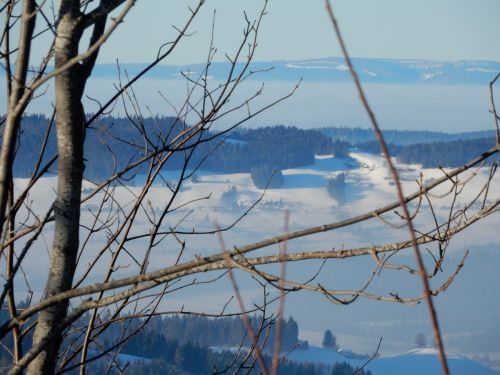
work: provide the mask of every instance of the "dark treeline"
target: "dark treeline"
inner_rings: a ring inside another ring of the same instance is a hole
[[[215,328],[222,326],[214,319],[208,320],[196,328],[201,330],[195,334],[189,326],[197,326],[191,319],[184,320],[189,323],[185,328],[186,336],[190,336],[196,339],[194,342],[186,339],[184,335],[173,337],[168,337],[148,325],[139,333],[132,338],[123,348],[121,353],[137,356],[146,360],[133,364],[128,373],[144,374],[144,368],[157,368],[149,374],[160,374],[164,370],[169,370],[169,374],[180,370],[190,374],[208,374],[215,368],[219,371],[226,369],[235,370],[243,360],[246,351],[245,347],[238,353],[239,344],[244,341],[245,336],[239,337],[239,341],[234,350],[223,349],[227,346],[216,349],[209,349],[216,344],[206,342],[203,346],[200,341],[204,342],[212,340],[221,342],[220,338],[212,334],[219,334],[228,341],[234,341],[221,331]],[[317,373],[314,365],[300,365],[286,362],[280,370],[284,373],[291,374],[311,375]],[[244,365],[253,366],[253,357]],[[236,329],[238,333],[242,333],[240,329]],[[243,325],[240,318],[239,326]],[[229,331],[229,335],[236,335]],[[202,334],[206,337],[201,338]],[[249,347],[248,343],[244,346]]]
[[[206,374],[213,370],[221,371],[226,370],[231,374],[241,364],[246,354],[246,348],[252,346],[240,317],[228,318],[210,318],[195,316],[175,316],[160,318],[154,318],[148,322],[144,329],[127,342],[120,352],[148,359],[144,361],[133,362],[127,369],[128,374],[160,374],[166,371],[170,374]],[[280,366],[280,373],[295,375],[317,375],[321,374],[336,375],[352,374],[357,370],[346,363],[338,364],[330,368],[322,365],[309,363],[301,364],[284,360]],[[294,349],[298,350],[299,344],[297,324],[291,316],[283,322],[281,343],[283,353]],[[275,339],[275,325],[271,325],[269,332],[263,331],[261,341],[266,341],[264,356],[266,362],[270,368],[272,360],[271,356]],[[252,319],[252,324],[255,329],[261,320],[255,315]],[[254,356],[243,365],[248,366],[254,366]],[[261,372],[255,363],[256,368],[248,372],[256,375]]]
[[[129,333],[138,330],[133,336],[103,357],[101,353],[108,350],[125,337],[120,324],[113,324],[99,336],[96,342],[91,344],[89,350],[89,358],[100,357],[89,363],[87,368],[89,373],[162,375],[167,373],[173,375],[197,375],[213,373],[215,369],[232,373],[242,364],[247,367],[243,373],[260,374],[253,355],[245,362],[243,361],[251,344],[240,317],[211,318],[196,316],[183,316],[175,315],[167,317],[151,317],[147,322],[141,319],[132,320],[126,323]],[[280,363],[280,373],[294,375],[351,375],[357,370],[347,363],[338,363],[333,366],[309,363],[299,363],[285,360]],[[299,350],[308,346],[307,342],[301,343],[298,338],[299,327],[292,316],[282,323],[282,351]],[[275,324],[268,331],[264,331],[262,335],[266,342],[264,358],[270,368],[272,360],[272,351],[275,339]],[[8,368],[12,362],[11,353],[5,350],[0,350],[0,368]],[[23,352],[27,351],[31,344],[32,331],[23,339]],[[70,340],[62,344],[69,350],[69,346],[76,347],[84,337],[80,337],[78,341]],[[77,358],[69,365],[75,367],[67,374],[79,374]],[[0,321],[8,320],[8,312],[6,308],[0,310]],[[256,328],[260,321],[258,315],[251,318],[252,325]],[[2,344],[8,344],[13,339],[10,333],[2,340]],[[89,316],[84,316],[77,324],[85,327]],[[26,306],[28,302],[19,302],[20,307]],[[114,366],[108,368],[112,357]],[[115,349],[120,353],[114,358]],[[118,367],[125,368],[125,371],[118,370]],[[366,375],[362,370],[359,375]]]
[[[390,143],[388,146],[390,154],[396,157],[401,162],[411,164],[421,164],[425,168],[447,167],[451,168],[460,166],[495,145],[495,140],[493,136],[490,138],[485,138],[444,142],[421,143],[403,146]],[[376,141],[358,143],[355,148],[359,150],[374,153],[380,153],[380,147]],[[489,162],[494,161],[490,157]],[[498,156],[495,160],[498,160]]]
[[[434,167],[457,167],[464,164],[476,156],[495,145],[495,139],[492,137],[473,140],[461,140],[446,142],[437,142],[426,144],[418,144],[406,146],[401,149],[397,155],[398,159],[402,162],[407,163],[418,163],[427,168]],[[498,161],[498,157],[495,159]],[[492,161],[490,157],[489,161]]]
[[[356,150],[375,154],[379,154],[381,152],[379,143],[376,141],[368,141],[364,142],[358,143],[353,146],[352,147]],[[397,156],[405,146],[398,145],[397,145],[393,143],[387,143],[388,150],[392,157],[393,156]]]
[[[150,118],[144,119],[143,124],[136,123],[124,118],[114,118],[108,117],[95,124],[87,130],[85,142],[85,177],[91,180],[102,180],[121,170],[130,164],[157,148],[164,146],[185,128],[185,124],[173,118],[166,117]],[[45,150],[40,165],[41,167],[49,164],[49,171],[57,171],[57,150],[55,125],[43,115],[29,115],[22,118],[20,137],[20,147],[16,152],[16,156],[13,173],[15,177],[30,177],[39,161],[40,150]],[[142,172],[144,168],[132,170],[129,175]],[[161,137],[167,138],[167,143],[160,142]]]
[[[236,346],[241,344],[246,335],[246,331],[240,317],[215,318],[209,318],[201,316],[185,316],[175,315],[162,318],[154,318],[148,322],[148,329],[161,333],[166,339],[176,339],[183,343],[191,342],[204,346]],[[299,344],[298,333],[299,335],[299,328],[297,322],[291,317],[282,322],[282,348],[286,351],[290,350]],[[274,343],[275,325],[272,325],[269,334],[269,342]],[[258,317],[253,317],[252,321],[255,326],[261,321]],[[248,336],[243,343],[248,346],[250,344]]]
[[[174,153],[164,165],[165,169],[181,169],[196,143],[188,164],[189,170],[198,168],[223,173],[250,172],[256,186],[260,188],[266,186],[272,173],[271,187],[280,187],[283,181],[281,170],[314,164],[316,154],[332,153],[339,157],[347,157],[350,150],[355,149],[375,153],[379,153],[379,146],[373,139],[373,132],[367,129],[329,128],[319,130],[305,130],[281,125],[254,129],[238,129],[212,140],[214,132],[206,131],[185,143],[186,149]],[[174,139],[188,126],[183,122],[171,117],[150,117],[142,120],[125,118],[103,117],[88,130],[85,142],[85,178],[95,181],[101,181],[158,149],[170,150]],[[387,131],[386,135],[391,154],[403,162],[421,164],[425,167],[454,167],[462,164],[481,151],[493,145],[493,137],[485,138],[491,132],[479,132],[454,134],[414,131]],[[14,165],[14,177],[30,177],[38,163],[42,167],[49,163],[49,172],[57,170],[55,125],[48,127],[50,120],[41,115],[28,115],[23,118],[19,144]],[[124,178],[145,173],[148,167],[158,160],[149,161],[141,166],[131,170]],[[41,148],[45,150],[40,164],[38,160]],[[456,137],[466,137],[459,140],[448,140]],[[434,139],[446,139],[438,142]],[[483,134],[483,138],[475,137]],[[415,142],[423,139],[423,143]]]
[[[187,150],[175,153],[163,167],[170,169],[178,169],[182,167],[193,146],[197,141],[202,140],[196,147],[189,161],[189,168],[193,169],[199,166],[203,169],[219,172],[250,172],[253,168],[264,165],[273,170],[279,170],[313,164],[315,153],[344,153],[348,145],[342,142],[333,142],[330,138],[315,130],[304,130],[293,127],[276,126],[257,129],[244,129],[232,132],[221,137],[209,140],[215,134],[208,131],[203,132],[199,138],[195,138],[186,143]],[[122,118],[105,117],[88,129],[85,142],[85,177],[92,180],[102,180],[158,149],[170,149],[172,141],[188,126],[182,122],[172,117],[163,117],[147,118],[143,120]],[[46,138],[45,152],[41,165],[42,167],[56,155],[55,127],[53,124],[47,136],[47,125],[51,121],[42,115],[30,115],[23,118],[20,135],[21,139],[14,166],[14,177],[27,177],[32,174],[38,161],[40,151]],[[144,173],[147,167],[147,163],[143,167],[130,171],[129,177],[136,173]],[[57,169],[57,160],[50,167],[51,172]]]
[[[471,140],[473,139],[494,137],[494,132],[489,130],[457,133],[449,133],[429,131],[397,130],[384,130],[383,132],[386,142],[398,145],[407,145],[419,143],[446,142],[458,140]],[[322,133],[333,139],[338,139],[354,145],[360,143],[377,141],[372,129],[341,127],[328,127],[317,129]]]
[[[162,352],[157,351],[155,358],[150,360],[138,360],[129,364],[124,373],[130,375],[161,375],[165,374],[176,375],[233,374],[239,368],[241,373],[257,375],[262,373],[253,356],[245,359],[247,353],[245,349],[238,351],[223,350],[216,352],[206,347],[202,347],[195,344],[189,344],[180,345],[174,340],[166,340],[164,341],[156,341],[156,345],[166,350]],[[345,362],[337,363],[331,366],[315,363],[298,363],[284,359],[280,362],[279,373],[290,375],[351,375],[355,373],[359,375],[371,375],[370,371],[366,372],[362,370],[356,372],[356,368]],[[272,364],[272,357],[268,354],[263,354],[268,370]]]

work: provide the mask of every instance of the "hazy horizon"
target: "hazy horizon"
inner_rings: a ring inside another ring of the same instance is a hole
[[[382,129],[437,131],[453,133],[491,129],[491,116],[488,110],[488,87],[475,86],[380,84],[365,84],[366,92]],[[353,86],[349,83],[311,83],[303,82],[295,94],[290,98],[241,125],[250,128],[283,124],[303,128],[338,127],[352,127],[371,128],[366,113],[362,110]],[[179,106],[184,100],[185,84],[183,81],[146,79],[134,86],[135,93],[140,103],[145,103],[141,108],[143,115],[160,115],[175,116],[175,111],[167,104],[159,93],[169,97],[169,101]],[[256,101],[255,109],[291,92],[296,82],[266,82],[263,94]],[[110,79],[95,79],[89,82],[88,95],[97,100],[103,101],[115,92],[114,85],[115,81]],[[32,101],[25,113],[41,113],[49,115],[53,107],[52,95],[45,95]],[[251,81],[234,98],[234,102],[254,93],[260,86],[259,81]],[[226,127],[231,125],[245,114],[246,109],[219,122],[217,126]],[[94,100],[85,99],[86,113],[91,113],[97,110],[98,106]],[[120,100],[112,114],[116,116],[125,116]],[[2,94],[0,112],[5,112],[5,98]],[[196,120],[188,117],[188,122]]]

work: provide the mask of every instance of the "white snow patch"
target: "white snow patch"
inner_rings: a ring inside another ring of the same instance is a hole
[[[329,159],[334,158],[334,155],[332,154],[325,154],[319,155],[321,154],[315,154],[315,159],[318,160]]]
[[[441,71],[437,71],[439,72],[427,73],[422,74],[423,79],[426,80],[430,80],[438,76],[443,74],[443,72]]]
[[[361,70],[366,74],[373,77],[377,76],[379,75],[371,71],[365,69]]]
[[[320,69],[324,70],[328,69],[332,69],[332,67],[331,66],[319,65],[305,65],[290,63],[289,63],[285,65],[285,67],[293,69]]]
[[[198,72],[192,71],[182,71],[178,73],[171,74],[172,77],[179,78],[189,77],[198,76],[199,74]],[[203,76],[208,80],[213,80],[215,76],[211,75]]]
[[[419,349],[414,349],[407,352],[402,355],[406,355],[425,356],[433,355],[431,356],[438,356],[438,351],[434,348],[417,348]],[[447,351],[446,356],[449,359],[453,358],[456,359],[460,359],[465,357],[460,356],[460,355],[448,352]]]
[[[348,71],[349,69],[350,68],[346,65],[344,64],[340,64],[338,65],[334,68],[335,70]]]
[[[479,67],[475,67],[473,68],[466,68],[465,71],[470,72],[490,73],[495,73],[496,71],[489,69]]]

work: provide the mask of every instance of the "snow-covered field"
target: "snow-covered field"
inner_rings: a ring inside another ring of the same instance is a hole
[[[283,171],[285,185],[280,189],[269,189],[258,204],[231,230],[223,233],[226,247],[239,246],[282,233],[286,210],[290,212],[289,229],[293,231],[317,225],[327,224],[380,207],[395,200],[395,189],[382,157],[354,152],[351,159],[337,159],[331,156],[318,156],[314,165]],[[346,307],[332,305],[322,297],[309,292],[301,292],[286,298],[286,314],[295,316],[302,330],[301,335],[313,344],[318,344],[323,331],[329,328],[337,334],[341,345],[362,352],[369,352],[375,348],[380,336],[384,336],[381,354],[386,355],[411,349],[416,332],[430,333],[425,306],[408,307],[397,304],[361,301]],[[162,229],[174,228],[185,231],[213,230],[217,224],[223,227],[230,224],[244,213],[264,193],[253,185],[250,174],[216,174],[200,170],[197,180],[185,181],[174,204],[177,209],[168,215]],[[350,248],[385,243],[408,238],[405,229],[396,230],[380,219],[376,218],[356,226],[292,241],[288,247],[288,252]],[[459,302],[460,290],[449,290],[451,297],[437,297],[438,311],[446,311],[442,317],[445,333],[456,333],[459,326],[463,335],[493,327],[496,331],[500,330],[498,319],[491,312],[500,309],[499,293],[490,296],[488,287],[469,297],[488,302],[488,309],[473,305],[465,299]],[[183,290],[168,297],[161,306],[162,310],[185,309],[217,313],[232,294],[226,278],[213,284]],[[332,288],[354,290],[361,287],[373,269],[373,259],[329,261],[317,281]],[[458,257],[466,249],[470,249],[473,257],[483,251],[498,250],[500,242],[497,234],[500,218],[498,214],[480,221],[451,242],[447,252]],[[418,279],[401,271],[385,271],[374,282],[372,291],[386,294],[396,292],[403,296],[420,295],[420,283]],[[47,265],[51,238],[49,226],[26,262],[24,270],[32,282],[31,286],[39,297],[44,284],[44,270]],[[145,206],[130,233],[139,235],[149,233],[150,227],[145,211],[158,215],[169,201],[170,191],[159,182],[148,193]],[[181,262],[220,251],[220,243],[215,235],[195,236],[180,235],[187,244]],[[436,169],[421,170],[418,165],[398,165],[406,194],[419,190],[416,180],[430,181],[443,176],[443,171]],[[56,178],[50,177],[38,182],[29,197],[32,212],[43,213],[50,205],[55,195]],[[460,208],[480,192],[489,174],[488,167],[467,172],[467,176],[475,175],[456,198],[455,207]],[[176,260],[178,247],[175,239],[167,238],[151,255],[148,271],[164,267]],[[346,173],[346,200],[342,205],[326,191],[328,179],[342,172]],[[137,177],[129,186],[117,186],[114,198],[125,208],[130,207],[134,195],[140,192],[141,177]],[[288,277],[300,281],[308,280],[318,269],[319,261],[291,265],[287,270]],[[248,278],[238,276],[247,303],[262,301],[262,289]],[[418,230],[427,231],[435,225],[425,198],[415,222]],[[106,239],[105,235],[99,235],[91,241],[81,261],[78,277]],[[448,219],[451,198],[439,199],[431,197],[437,219]],[[87,224],[92,220],[97,200],[85,202],[82,219]],[[495,199],[500,196],[500,181],[498,174],[489,186],[489,196]],[[442,276],[438,276],[435,285],[447,278],[458,262],[454,257],[450,265],[445,264]],[[89,279],[99,281],[110,256],[103,256],[103,267],[96,267]],[[115,277],[129,274],[132,261],[125,257],[122,261],[123,269],[118,270]],[[143,243],[139,241],[127,247],[129,252],[140,256]],[[395,226],[403,222],[396,214],[392,213],[383,217]],[[175,181],[178,171],[163,172],[165,181]],[[27,180],[15,179],[16,191],[26,185]],[[275,254],[279,251],[276,246],[257,253]],[[411,252],[396,259],[412,263]],[[449,184],[433,192],[436,197],[450,188]],[[484,272],[484,283],[494,283],[491,275]],[[469,308],[478,314],[473,322],[467,312]],[[380,369],[394,366],[388,357]],[[234,187],[236,193],[229,198],[223,193]],[[405,357],[409,364],[418,353],[410,353]],[[85,183],[84,196],[93,188],[92,184]],[[483,372],[457,372],[453,374],[483,374]],[[467,262],[461,275],[467,280]],[[376,375],[396,373],[377,370]],[[489,264],[495,272],[499,264]],[[410,207],[413,212],[417,208],[413,202]],[[449,315],[450,310],[455,311],[454,317]],[[481,200],[473,208],[480,208]]]

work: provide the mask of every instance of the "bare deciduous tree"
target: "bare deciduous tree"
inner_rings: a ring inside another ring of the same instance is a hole
[[[174,108],[176,119],[167,127],[150,132],[132,87],[144,74],[166,58],[189,33],[191,24],[205,1],[200,0],[174,40],[159,49],[158,56],[148,67],[132,78],[120,78],[116,94],[100,106],[98,113],[87,116],[82,101],[100,49],[132,10],[135,0],[60,1],[57,14],[51,17],[45,4],[30,0],[8,0],[1,6],[5,21],[1,40],[7,85],[8,107],[3,122],[2,147],[0,157],[0,224],[5,283],[0,298],[0,307],[6,302],[11,317],[0,326],[0,338],[11,337],[12,364],[9,375],[26,371],[30,374],[60,373],[76,367],[84,375],[87,363],[102,356],[89,350],[93,345],[104,353],[115,351],[138,331],[123,324],[120,337],[106,348],[99,341],[100,335],[112,325],[137,317],[147,317],[170,312],[157,310],[162,298],[170,293],[220,279],[236,270],[252,275],[264,289],[270,285],[280,291],[278,320],[283,313],[282,302],[287,293],[307,289],[322,294],[332,303],[349,304],[361,297],[403,303],[427,301],[448,287],[462,267],[463,261],[442,285],[432,290],[427,281],[440,271],[451,238],[485,217],[497,212],[500,198],[489,196],[489,186],[495,177],[496,164],[475,197],[461,207],[454,203],[467,182],[478,177],[467,173],[500,149],[499,143],[460,168],[443,172],[443,176],[427,184],[421,183],[414,193],[405,196],[400,188],[397,201],[358,216],[276,236],[229,250],[223,246],[217,253],[185,259],[186,237],[212,235],[230,230],[252,209],[253,205],[229,225],[212,230],[183,230],[181,224],[190,216],[175,218],[175,211],[205,197],[179,203],[178,198],[183,185],[195,172],[188,167],[195,150],[290,96],[297,89],[259,108],[254,100],[262,94],[262,88],[243,100],[230,102],[241,85],[256,72],[250,68],[267,3],[253,22],[245,15],[245,25],[241,43],[232,56],[227,56],[230,66],[226,79],[214,85],[209,83],[209,71],[216,52],[212,35],[204,71],[195,75],[185,74],[187,94],[183,105]],[[39,154],[31,176],[24,185],[15,187],[13,168],[23,116],[31,100],[53,79],[55,87],[55,108],[46,130],[48,140],[55,119],[58,155],[47,155],[47,140],[32,152]],[[357,225],[370,220],[378,220],[393,227],[411,231],[411,239],[357,248],[271,252],[254,255],[256,251],[299,238]],[[283,265],[314,259],[325,260],[361,256],[373,257],[374,269],[362,287],[351,290],[339,290],[316,282],[316,273],[307,280],[287,280]],[[109,140],[128,144],[137,150],[137,157],[124,166],[116,162],[110,177],[98,182],[85,180],[85,138],[90,129],[104,136],[102,147],[110,147],[110,158],[114,158]],[[24,280],[23,265],[38,255],[33,252],[34,244],[45,235],[51,235],[50,265],[43,271],[48,279],[41,299],[34,298],[22,309],[17,309],[16,288]],[[381,295],[368,290],[378,272],[385,269],[405,271],[422,278],[426,287],[422,296]],[[437,250],[434,269],[428,273],[419,260],[419,269],[391,262],[391,255],[401,250],[414,248],[420,257],[418,245],[433,243]],[[57,191],[54,203],[34,206],[29,197],[57,160]],[[104,114],[121,99],[131,128],[135,133],[135,140],[123,138],[107,124]],[[175,255],[167,264],[151,267],[151,258],[166,238],[177,246]],[[46,54],[35,70],[29,53],[39,34],[52,35]],[[168,198],[159,213],[148,203],[155,181],[162,180]],[[162,169],[177,156],[184,160],[176,181],[163,180]],[[232,114],[243,110],[242,118],[225,130],[214,130],[211,125]],[[437,201],[448,202],[448,216],[443,219],[434,214],[433,208]],[[142,186],[131,188],[127,179],[139,170],[146,176]],[[241,304],[241,314],[264,311],[270,301],[265,298],[262,305],[248,309]],[[28,351],[23,352],[22,339],[33,332],[33,342]],[[417,228],[412,224],[424,214],[434,220]],[[262,265],[281,264],[281,272],[274,274]],[[498,135],[498,118],[491,91],[491,107]],[[185,280],[188,275],[213,274],[212,278]],[[264,317],[257,335],[264,334],[268,323]],[[82,49],[86,30],[91,30],[87,48]],[[433,194],[437,187],[447,187],[447,193]],[[412,214],[405,204],[418,202]],[[254,345],[258,360],[259,346],[256,338]],[[221,315],[226,315],[226,306],[221,306]],[[403,208],[403,216],[393,211]],[[398,178],[396,169],[392,168],[396,182]],[[127,190],[126,200],[119,194]],[[259,365],[266,374],[265,364]],[[279,364],[275,359],[274,372]]]

